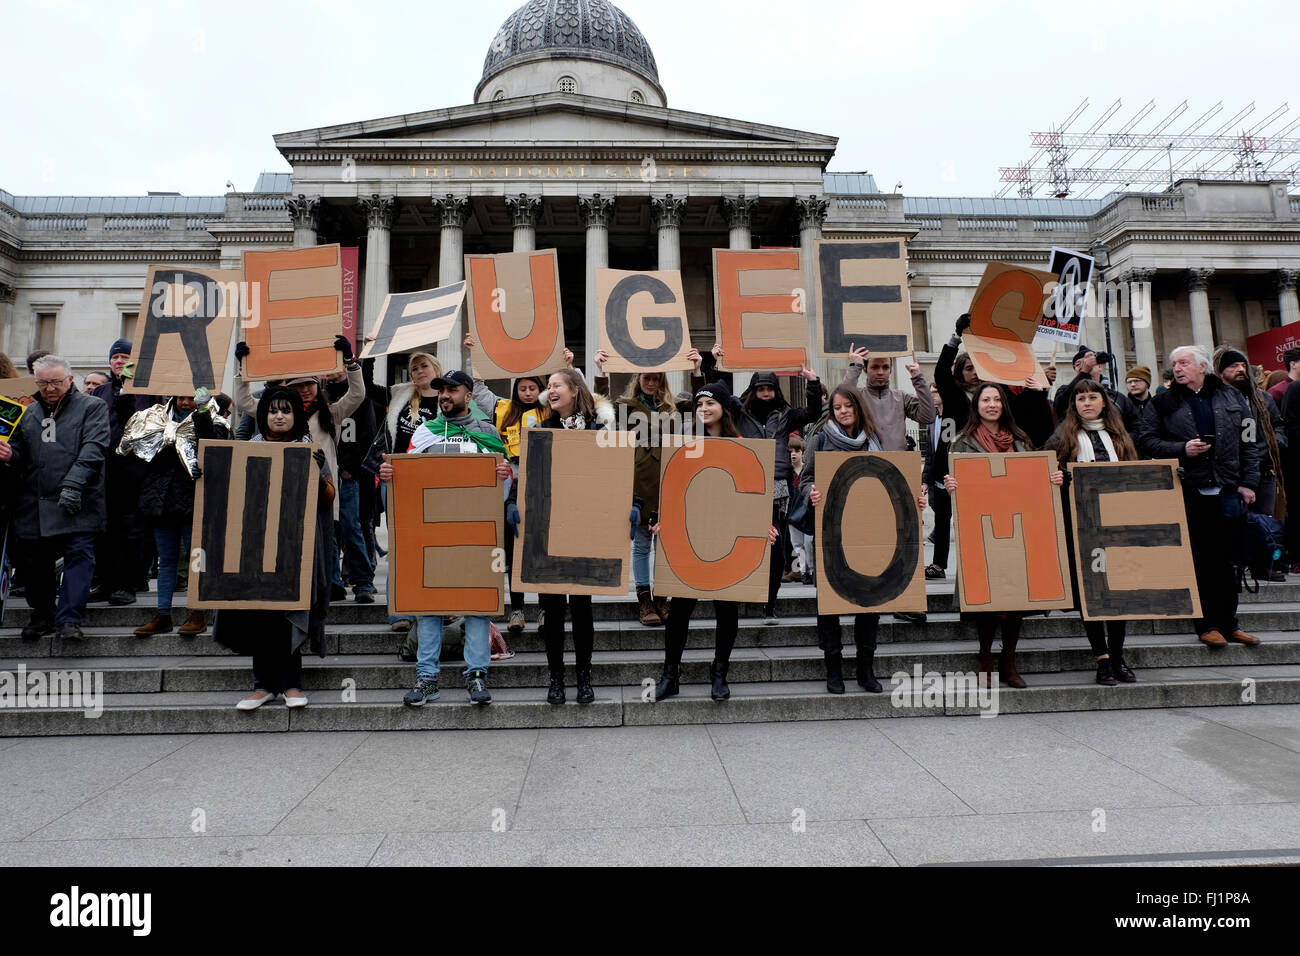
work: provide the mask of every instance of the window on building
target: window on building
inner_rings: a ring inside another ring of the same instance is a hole
[[[559,78],[557,85],[558,92],[567,93],[577,93],[577,82],[575,78],[571,76],[566,75]]]
[[[57,313],[38,313],[36,335],[35,350],[55,351],[56,337],[56,327]]]
[[[645,101],[644,95],[638,90],[633,89],[631,92],[629,98],[632,103],[644,103]]]
[[[503,101],[506,97],[506,92],[502,89],[498,89],[493,96],[493,101]]]
[[[929,338],[928,311],[921,309],[912,311],[912,332],[914,349],[919,352],[927,352],[932,351]]]
[[[119,337],[131,340],[134,334],[138,315],[138,311],[127,311],[123,310],[121,314],[121,326]]]

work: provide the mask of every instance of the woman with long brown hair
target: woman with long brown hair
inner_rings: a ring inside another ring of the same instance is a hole
[[[972,412],[965,425],[950,447],[950,455],[967,453],[986,454],[1025,452],[1032,451],[1034,447],[1028,436],[1017,426],[1010,408],[1009,394],[1001,384],[983,382],[974,388],[972,396]],[[999,675],[1003,683],[1016,688],[1028,686],[1016,669],[1015,653],[1025,612],[1019,611],[1000,612],[973,612],[967,616],[975,623],[979,645],[979,671],[982,679],[992,683],[992,644],[1000,624],[1002,633],[1002,652],[999,662]],[[957,480],[949,473],[944,479],[944,487],[951,496],[957,491]],[[1053,474],[1052,483],[1059,486],[1063,480],[1059,471]]]
[[[1062,490],[1071,574],[1071,580],[1074,584],[1076,609],[1080,609],[1072,524],[1066,489],[1069,477],[1066,465],[1070,462],[1136,461],[1139,457],[1134,444],[1123,423],[1122,416],[1102,385],[1089,379],[1076,384],[1061,426],[1048,442],[1045,448],[1055,451],[1063,479]],[[1097,663],[1096,683],[1106,686],[1134,682],[1137,678],[1122,657],[1126,633],[1126,620],[1084,621],[1083,626]]]

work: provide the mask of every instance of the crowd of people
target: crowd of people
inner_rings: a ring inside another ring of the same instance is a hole
[[[690,391],[674,395],[661,371],[630,375],[623,395],[613,398],[603,350],[593,356],[599,374],[588,384],[566,349],[567,366],[544,377],[521,377],[500,397],[473,374],[474,338],[465,336],[466,368],[448,370],[428,351],[408,356],[407,381],[385,389],[339,335],[344,372],[268,383],[258,391],[236,374],[232,395],[143,395],[124,389],[132,376],[131,341],[114,342],[106,371],[87,373],[80,389],[65,359],[37,351],[26,362],[37,388],[10,443],[0,443],[0,479],[17,585],[32,610],[21,638],[80,641],[87,602],[134,605],[156,574],[156,608],[135,632],[142,640],[174,631],[174,594],[184,588],[190,562],[198,441],[213,438],[314,443],[321,474],[311,608],[302,611],[236,610],[216,612],[212,636],[226,648],[253,656],[254,690],[236,706],[250,711],[282,695],[287,706],[303,707],[302,653],[319,650],[331,602],[374,603],[381,520],[393,454],[497,453],[508,540],[520,534],[517,482],[525,428],[597,430],[648,423],[637,443],[627,526],[639,623],[664,629],[664,665],[652,697],[658,701],[680,693],[682,655],[697,600],[656,594],[652,545],[664,516],[685,502],[660,500],[661,452],[684,435],[773,439],[775,456],[770,569],[762,622],[777,625],[777,594],[782,582],[814,583],[818,453],[829,451],[921,451],[919,508],[933,512],[932,555],[925,578],[947,577],[954,501],[962,494],[949,466],[950,454],[1055,451],[1058,465],[1050,480],[1067,494],[1070,463],[1178,459],[1202,614],[1195,624],[1200,641],[1212,647],[1260,642],[1237,625],[1237,596],[1251,514],[1272,521],[1285,517],[1287,496],[1300,496],[1300,462],[1292,466],[1290,448],[1300,454],[1300,348],[1286,352],[1288,371],[1264,379],[1235,348],[1176,347],[1159,388],[1145,366],[1104,377],[1111,358],[1081,345],[1072,360],[1074,376],[1058,385],[1051,366],[1048,388],[983,382],[961,343],[970,316],[960,317],[928,383],[913,356],[904,365],[911,389],[894,388],[894,360],[852,347],[843,381],[829,390],[808,367],[801,370],[802,403],[789,403],[774,372],[758,372],[734,395],[720,345],[703,354],[691,349]],[[576,700],[581,705],[595,700],[591,669],[594,629],[590,595],[540,595],[538,620],[550,674],[547,702],[566,702],[565,612],[576,659]],[[443,636],[450,622],[437,614],[389,618],[417,672],[403,703],[414,707],[438,698]],[[993,681],[995,637],[1002,635],[996,673],[1004,686],[1025,687],[1015,662],[1024,612],[965,614],[975,629],[980,679]],[[471,704],[487,704],[490,661],[509,654],[489,617],[469,615],[456,622],[464,631],[464,685]],[[1102,686],[1137,680],[1124,655],[1125,621],[1082,622]],[[711,697],[723,701],[740,612],[737,602],[715,601]],[[869,693],[882,692],[874,667],[880,614],[860,613],[853,619],[857,685]],[[840,617],[816,617],[828,693],[845,693]],[[524,631],[526,603],[508,563],[506,633]],[[176,632],[194,638],[210,625],[203,611],[192,610]],[[1300,521],[1286,521],[1288,552],[1300,558]],[[9,359],[0,354],[0,377],[18,376]],[[1267,576],[1283,580],[1288,567],[1275,563]],[[872,516],[863,515],[862,534],[871,534]],[[894,616],[924,622],[924,613]]]

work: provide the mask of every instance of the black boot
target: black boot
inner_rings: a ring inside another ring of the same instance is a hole
[[[594,689],[591,684],[591,674],[589,669],[585,670],[579,670],[577,673],[577,702],[580,704],[591,704],[595,699]]]
[[[881,693],[883,689],[881,683],[874,674],[874,662],[875,644],[859,644],[857,650],[857,660],[856,664],[857,674],[857,683],[865,690],[871,693]]]
[[[676,696],[679,692],[680,664],[666,663],[663,674],[654,691],[654,698],[656,702],[671,696]]]
[[[552,671],[550,677],[550,685],[546,699],[549,704],[556,705],[561,705],[565,703],[566,697],[563,671]]]
[[[833,652],[828,651],[824,652],[827,674],[827,689],[830,694],[845,694],[845,687],[842,676],[842,652],[837,650]]]
[[[730,693],[727,681],[727,674],[729,667],[729,662],[721,663],[715,660],[710,667],[710,677],[712,685],[711,694],[713,700],[718,701],[729,699]]]
[[[1113,686],[1117,685],[1118,681],[1112,672],[1110,658],[1102,658],[1097,660],[1096,683],[1105,686]]]

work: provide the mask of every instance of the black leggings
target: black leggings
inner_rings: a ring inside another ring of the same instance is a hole
[[[254,653],[252,657],[255,690],[263,690],[278,694],[292,688],[302,689],[302,655],[300,650],[289,652],[267,650]]]
[[[698,602],[695,598],[674,597],[670,604],[669,618],[665,628],[665,664],[675,666],[680,665],[682,654],[687,642],[690,618]],[[727,663],[735,643],[738,627],[738,603],[725,601],[714,601],[716,623],[715,634],[715,662],[723,664]]]
[[[1083,625],[1093,653],[1098,658],[1108,654],[1112,659],[1121,659],[1126,635],[1126,620],[1113,620],[1111,621],[1085,621]]]
[[[562,673],[564,669],[564,635],[565,605],[567,600],[571,619],[576,668],[579,672],[590,671],[594,641],[594,628],[591,595],[538,594],[540,608],[545,614],[543,630],[549,670],[553,673]]]
[[[1002,638],[1004,649],[1009,644],[1013,647],[1019,638],[1023,617],[1023,612],[976,612],[971,615],[974,619],[977,635],[982,651],[987,653],[990,649],[1000,622],[1002,629]]]
[[[854,616],[854,642],[860,652],[874,653],[877,645],[877,637],[880,613],[859,613]],[[817,615],[817,628],[819,647],[826,653],[838,653],[842,651],[841,627],[839,615]]]

